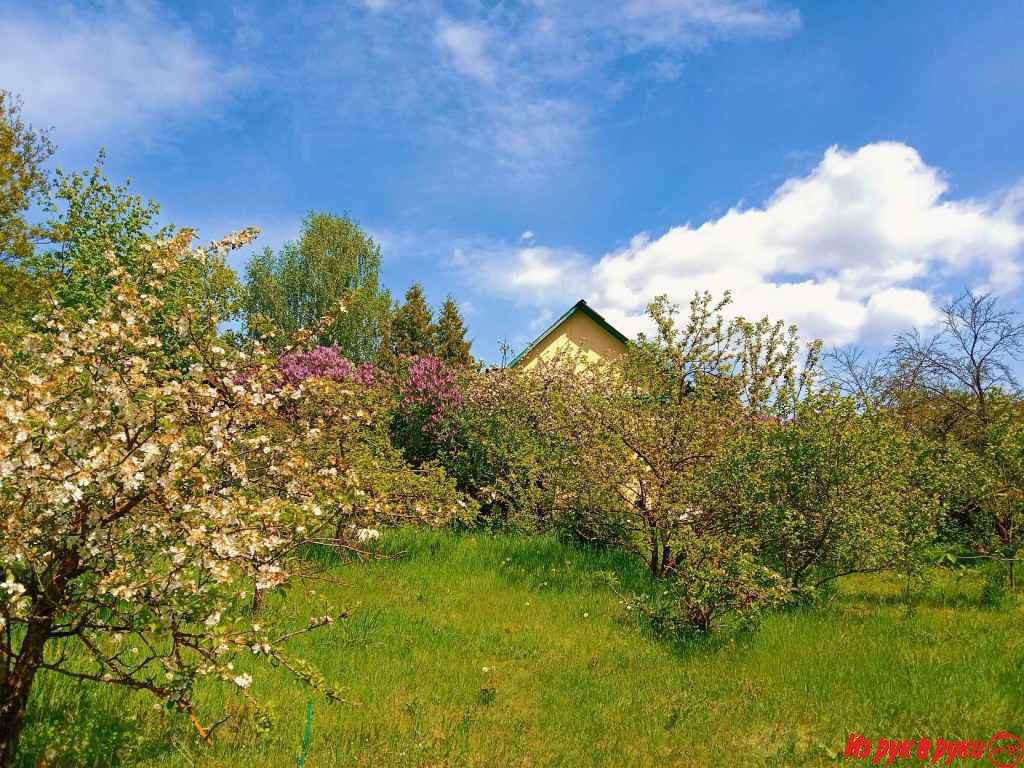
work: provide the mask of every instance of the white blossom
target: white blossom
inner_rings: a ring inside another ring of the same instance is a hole
[[[0,583],[0,587],[6,590],[11,597],[16,597],[22,595],[26,592],[26,588],[21,584],[15,581],[12,574],[8,573],[4,582]]]
[[[381,537],[381,533],[379,530],[370,528],[362,528],[357,530],[357,540],[360,542],[366,542],[376,540]]]
[[[252,682],[252,676],[249,674],[242,674],[234,677],[234,682],[239,688],[243,689],[247,689],[251,686]]]

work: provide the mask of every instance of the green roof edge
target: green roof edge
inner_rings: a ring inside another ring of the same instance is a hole
[[[629,344],[628,338],[612,325],[594,309],[589,306],[585,300],[581,299],[564,313],[551,325],[538,336],[509,362],[507,368],[512,368],[542,340],[577,311],[582,311],[615,338],[624,344]]]

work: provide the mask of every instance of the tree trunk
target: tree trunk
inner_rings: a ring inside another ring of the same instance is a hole
[[[65,551],[60,559],[55,577],[43,591],[35,596],[23,641],[17,655],[4,677],[0,681],[0,768],[10,768],[14,763],[19,740],[25,724],[25,713],[35,676],[44,659],[45,645],[49,639],[58,611],[64,600],[70,580],[76,575],[81,561],[76,551]]]
[[[339,555],[344,555],[349,551],[345,545],[347,532],[345,523],[348,518],[343,517],[339,511],[337,522],[335,526],[334,540],[333,544],[336,551]],[[353,508],[354,515],[357,515],[359,511],[358,508]]]
[[[32,684],[39,666],[42,662],[45,644],[48,639],[53,620],[52,611],[49,615],[37,616],[30,621],[19,653],[8,676],[0,682],[0,768],[9,768],[13,765],[21,733],[25,723],[25,712]]]
[[[254,583],[254,589],[251,604],[251,614],[255,616],[259,613],[262,605],[263,595],[263,591]]]
[[[656,577],[660,576],[659,550],[656,544],[651,546],[648,562],[649,568],[652,576]]]

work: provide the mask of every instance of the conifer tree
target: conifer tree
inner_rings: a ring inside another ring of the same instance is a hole
[[[393,317],[391,331],[391,341],[395,354],[400,357],[414,355],[418,356],[435,354],[434,345],[436,329],[433,320],[432,311],[425,299],[422,286],[418,283],[413,283],[405,294],[405,301],[398,309]]]
[[[435,336],[435,354],[450,365],[462,367],[473,365],[473,359],[470,353],[471,342],[466,340],[466,326],[458,306],[450,295],[442,306],[438,320]]]

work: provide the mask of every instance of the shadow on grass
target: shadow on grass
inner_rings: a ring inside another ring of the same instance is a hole
[[[38,766],[74,766],[84,768],[110,768],[148,764],[174,751],[171,733],[165,728],[152,730],[143,726],[140,716],[129,714],[132,708],[124,706],[126,697],[138,695],[110,686],[84,684],[44,670],[38,675],[27,715],[27,726],[23,734],[15,764],[16,768],[34,768]]]

